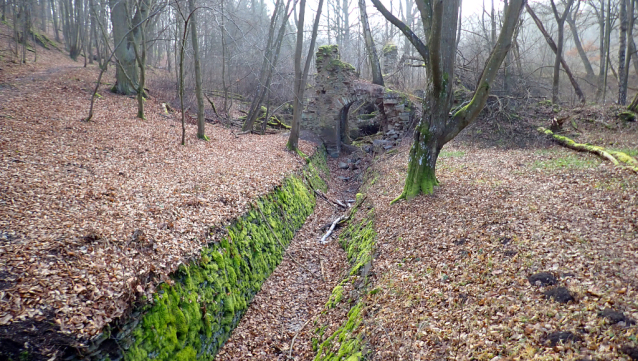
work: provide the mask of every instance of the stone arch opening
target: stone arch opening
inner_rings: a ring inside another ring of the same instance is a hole
[[[302,127],[316,133],[322,140],[330,157],[338,157],[343,144],[351,144],[351,137],[350,133],[353,123],[349,113],[353,104],[363,102],[365,106],[378,108],[378,125],[370,124],[364,127],[366,135],[375,134],[381,129],[384,133],[397,128],[396,122],[400,121],[398,116],[397,97],[393,92],[386,92],[385,88],[360,79],[353,66],[341,61],[337,45],[320,46],[316,54],[317,74],[315,80],[314,94],[310,96],[309,102],[302,116]]]

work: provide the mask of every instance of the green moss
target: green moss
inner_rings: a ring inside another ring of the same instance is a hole
[[[363,359],[362,346],[362,335],[356,332],[362,322],[361,312],[363,308],[363,302],[359,302],[348,312],[347,321],[329,337],[324,341],[317,345],[317,353],[314,361],[333,361],[348,360],[357,361]]]
[[[131,361],[148,360],[212,360],[238,323],[253,297],[283,257],[284,249],[292,239],[296,230],[300,228],[315,206],[314,194],[299,176],[290,176],[284,181],[282,186],[257,201],[255,206],[229,228],[227,236],[219,242],[210,244],[201,251],[199,261],[183,265],[172,275],[173,285],[166,283],[160,285],[150,304],[145,306],[130,333],[113,336],[125,352],[123,359]],[[311,177],[318,177],[316,169],[325,168],[325,150],[310,157],[309,167],[305,172]]]
[[[617,117],[618,116],[621,120],[626,121],[636,121],[636,113],[633,112],[629,110],[618,113]]]
[[[397,47],[394,43],[390,42],[389,42],[385,44],[382,49],[384,55],[394,52],[398,52],[398,48]]]
[[[339,238],[339,243],[345,250],[351,266],[350,275],[343,280],[338,286],[334,288],[331,296],[326,306],[326,312],[341,302],[348,304],[343,300],[345,295],[343,285],[350,280],[354,280],[355,276],[363,266],[371,264],[375,245],[376,233],[374,229],[374,213],[373,208],[363,216],[356,217],[356,212],[363,204],[364,196],[359,193],[355,196],[357,201],[350,217],[351,221],[347,229],[342,232]],[[331,335],[326,338],[324,334],[327,326],[321,326],[315,332],[316,336],[312,339],[313,348],[316,352],[315,361],[329,361],[346,360],[357,361],[363,359],[363,335],[361,326],[363,318],[361,313],[365,306],[365,300],[362,298],[352,303],[355,304],[348,313],[346,321]]]
[[[374,210],[370,210],[367,215],[358,223],[351,223],[346,230],[341,233],[339,237],[339,242],[342,247],[346,251],[347,257],[351,265],[351,269],[350,274],[353,275],[357,273],[359,269],[371,261],[375,245],[376,233],[373,222],[374,216]]]

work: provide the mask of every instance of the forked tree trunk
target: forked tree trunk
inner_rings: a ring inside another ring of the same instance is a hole
[[[522,9],[526,0],[511,0],[508,5],[500,34],[484,68],[470,103],[460,109],[450,116],[449,114],[453,101],[453,87],[456,37],[459,3],[455,0],[433,0],[431,9],[422,2],[417,2],[424,24],[424,33],[428,36],[427,45],[422,42],[412,30],[389,12],[379,0],[372,0],[375,7],[410,40],[425,61],[429,80],[423,107],[423,115],[415,130],[414,141],[410,153],[407,178],[402,194],[393,201],[413,198],[421,193],[430,194],[438,183],[436,176],[436,163],[441,148],[474,121],[486,103],[490,89],[512,43],[512,38]]]

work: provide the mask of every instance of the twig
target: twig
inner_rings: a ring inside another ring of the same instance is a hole
[[[342,220],[342,218],[344,217],[340,216],[333,222],[330,228],[325,235],[321,238],[320,243],[323,244],[327,243],[326,240],[332,233],[336,226],[338,222]]]
[[[257,204],[256,208],[261,215],[264,221],[267,225],[284,251],[285,254],[289,256],[289,258],[299,266],[303,268],[315,278],[320,278],[317,276],[311,271],[303,265],[298,262],[287,250],[286,248],[277,235],[264,215],[261,210],[258,204]]]
[[[311,320],[312,319],[308,319],[304,324],[297,332],[293,338],[291,342],[289,353],[289,358],[292,358],[292,354],[293,348],[294,343],[297,337],[300,333]]]

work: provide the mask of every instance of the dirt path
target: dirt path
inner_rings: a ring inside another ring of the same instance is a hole
[[[230,338],[217,356],[217,360],[288,360],[290,355],[296,360],[308,360],[314,357],[311,342],[312,332],[316,327],[311,323],[323,309],[334,287],[342,278],[342,273],[347,267],[347,260],[344,252],[337,242],[338,233],[331,235],[329,243],[322,245],[318,242],[325,232],[325,227],[342,214],[344,210],[317,196],[317,205],[314,212],[309,218],[290,244],[288,251],[296,261],[286,257],[264,284]],[[338,168],[339,162],[348,162],[347,156],[336,159],[329,159],[328,164],[331,170],[330,189],[327,195],[330,199],[349,200],[354,199],[359,184],[352,173]],[[296,338],[291,353],[290,349],[293,338]],[[352,179],[344,182],[343,177]]]

